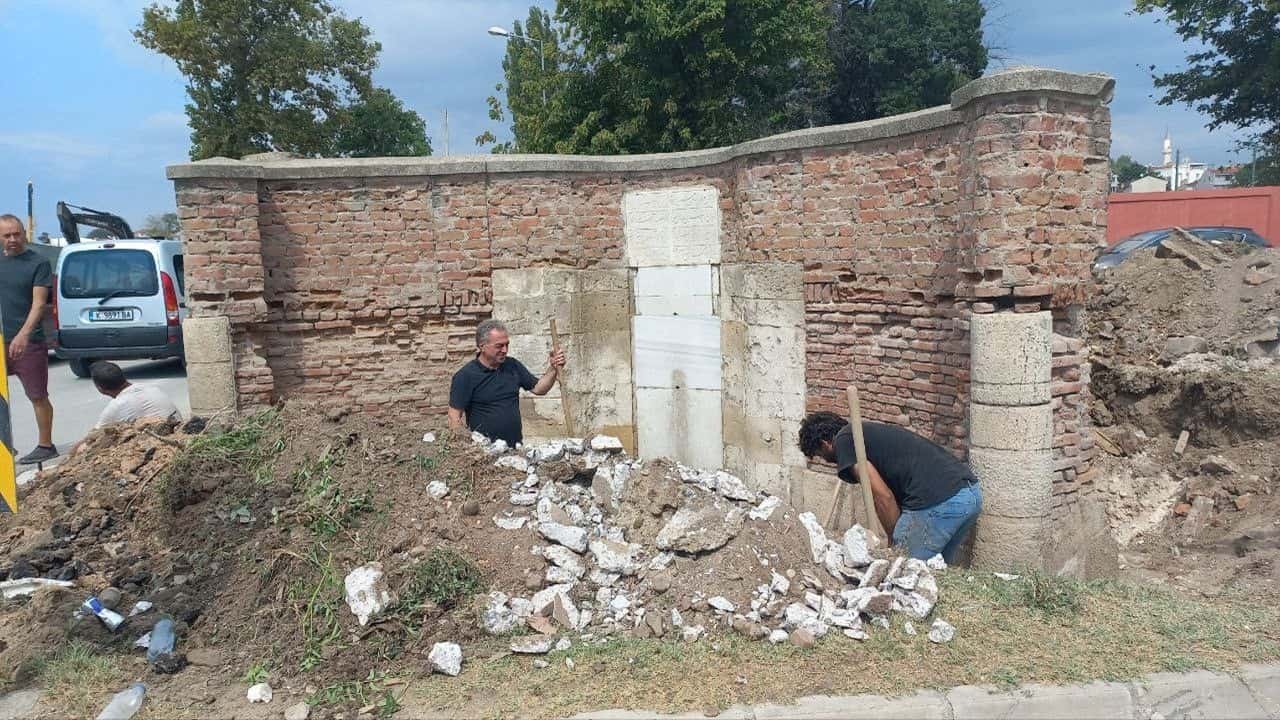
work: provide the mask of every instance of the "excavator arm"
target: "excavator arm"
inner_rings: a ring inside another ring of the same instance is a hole
[[[85,225],[105,230],[118,239],[128,239],[136,237],[126,220],[114,214],[73,205],[60,200],[56,206],[56,216],[67,244],[75,244],[81,241],[77,225]]]

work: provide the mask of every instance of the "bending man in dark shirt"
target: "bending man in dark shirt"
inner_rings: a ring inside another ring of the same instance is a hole
[[[938,445],[901,427],[865,421],[863,427],[867,456],[867,472],[876,513],[889,536],[912,557],[924,560],[940,553],[949,564],[954,563],[959,548],[972,528],[981,509],[981,494],[977,480],[970,468]],[[808,415],[800,426],[799,447],[807,457],[819,457],[836,464],[839,477],[846,482],[857,482],[855,471],[857,456],[850,426],[846,420],[830,412],[816,412]]]
[[[554,347],[549,357],[549,368],[541,378],[535,378],[519,360],[508,356],[509,336],[505,325],[495,320],[487,320],[480,323],[476,331],[477,354],[475,358],[455,373],[452,379],[448,414],[451,428],[457,429],[466,426],[491,438],[504,440],[511,448],[522,441],[522,427],[519,406],[519,393],[522,388],[537,395],[545,395],[555,383],[559,369],[565,365],[564,351]]]

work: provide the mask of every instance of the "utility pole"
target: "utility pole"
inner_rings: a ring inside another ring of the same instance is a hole
[[[443,111],[443,124],[444,146],[444,155],[449,156],[449,139],[448,116],[447,107]]]
[[[1250,187],[1256,187],[1256,170],[1257,148],[1257,140],[1251,145],[1252,153],[1250,179]]]
[[[35,234],[34,205],[34,185],[33,180],[29,180],[27,187],[27,208],[28,212],[27,227],[28,243],[33,242]]]
[[[1179,189],[1180,161],[1180,149],[1175,151],[1175,156],[1173,172],[1172,190],[1175,191]]]

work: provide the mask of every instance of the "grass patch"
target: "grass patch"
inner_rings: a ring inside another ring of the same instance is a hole
[[[248,668],[242,678],[243,683],[251,686],[268,681],[270,673],[269,669],[265,661],[258,661]]]
[[[38,662],[35,670],[46,701],[51,703],[69,717],[95,717],[113,694],[127,687],[126,678],[117,658],[97,653],[93,646],[80,640],[73,640],[54,654]]]
[[[232,426],[198,435],[177,455],[158,481],[168,508],[175,510],[185,506],[189,492],[187,483],[194,479],[202,480],[209,477],[241,477],[248,474],[261,484],[270,480],[270,461],[284,449],[284,439],[282,423],[277,411],[272,409],[244,418]]]
[[[304,505],[303,512],[308,528],[323,538],[328,538],[353,525],[358,517],[373,508],[372,490],[367,487],[357,493],[344,489],[334,474],[335,469],[343,464],[346,452],[329,445],[317,458],[310,460],[295,471],[293,479],[296,488],[302,492]]]
[[[1129,679],[1152,672],[1196,668],[1227,669],[1243,663],[1280,661],[1280,637],[1272,629],[1280,618],[1280,608],[1247,597],[1189,598],[1164,589],[1109,582],[1085,583],[1031,575],[1007,582],[986,573],[952,570],[939,575],[942,601],[933,614],[957,626],[957,638],[947,645],[930,644],[924,634],[905,635],[900,617],[889,630],[869,626],[870,640],[859,643],[832,634],[811,650],[753,642],[735,635],[689,644],[671,640],[618,640],[599,645],[577,644],[566,653],[552,653],[548,669],[533,670],[530,659],[510,656],[469,662],[461,676],[446,683],[425,681],[414,686],[404,699],[407,715],[432,711],[469,716],[554,717],[610,707],[680,712],[741,703],[785,702],[809,694],[904,694],[919,688],[947,688],[964,684],[1008,686],[1031,682],[1058,683]],[[565,667],[564,656],[572,657],[576,668]],[[914,623],[922,631],[932,620]]]
[[[330,552],[319,542],[310,551],[305,559],[312,572],[310,577],[301,577],[288,586],[287,597],[297,616],[297,625],[302,634],[302,655],[299,662],[300,670],[305,672],[315,668],[324,660],[326,648],[341,637],[340,613],[344,600],[344,587]]]
[[[394,716],[401,708],[400,700],[390,688],[385,685],[386,680],[385,676],[371,672],[366,679],[341,682],[328,685],[308,696],[305,702],[314,706],[331,706],[350,705],[361,710],[368,708],[371,713],[380,720]]]
[[[451,609],[464,600],[484,590],[484,580],[479,569],[471,560],[451,549],[439,546],[432,549],[423,561],[414,567],[409,579],[401,593],[395,612],[402,615],[407,623],[415,622],[414,618],[425,603],[429,601],[446,610]]]

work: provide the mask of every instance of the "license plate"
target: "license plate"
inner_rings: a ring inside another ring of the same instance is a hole
[[[95,322],[108,322],[131,321],[134,319],[133,310],[91,310],[89,313],[89,320]]]

